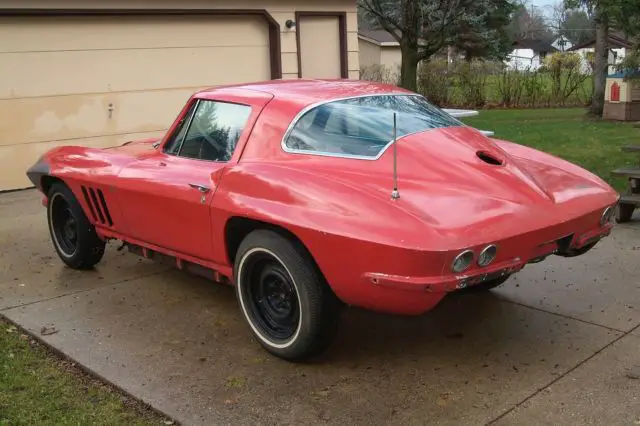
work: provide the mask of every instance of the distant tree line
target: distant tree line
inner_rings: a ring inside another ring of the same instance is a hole
[[[594,72],[594,94],[590,111],[597,115],[602,114],[608,53],[607,34],[612,29],[623,31],[630,36],[640,35],[640,0],[559,0],[546,14],[525,0],[358,0],[359,13],[370,28],[387,30],[399,44],[402,55],[399,84],[410,90],[417,90],[417,64],[429,60],[446,49],[453,49],[470,61],[479,58],[504,60],[512,50],[513,42],[520,39],[541,40],[549,43],[562,37],[574,45],[596,39],[596,48]],[[627,60],[627,67],[640,62],[640,53]]]

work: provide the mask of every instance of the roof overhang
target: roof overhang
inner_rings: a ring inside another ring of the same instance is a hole
[[[361,34],[358,34],[359,39],[366,41],[381,47],[398,47],[400,46],[398,42],[397,41],[387,42],[381,42],[365,36]]]

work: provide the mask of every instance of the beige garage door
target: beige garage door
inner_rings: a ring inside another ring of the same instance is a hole
[[[298,19],[298,33],[300,49],[300,76],[304,78],[340,78],[343,73],[343,67],[341,53],[341,34],[340,21],[339,17],[333,16],[318,16],[314,15],[306,16],[300,15]]]
[[[236,16],[217,15],[213,16],[15,17],[0,17],[0,191],[31,186],[24,172],[45,151],[57,145],[86,145],[98,147],[112,146],[128,140],[161,135],[171,123],[190,94],[200,88],[221,84],[270,79],[270,65],[268,25],[262,17],[245,15]]]

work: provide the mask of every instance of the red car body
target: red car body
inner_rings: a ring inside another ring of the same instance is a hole
[[[233,283],[233,250],[238,247],[234,233],[248,223],[280,228],[296,238],[305,246],[336,296],[345,303],[369,309],[400,314],[420,314],[434,307],[448,293],[486,279],[509,275],[550,254],[571,255],[609,234],[612,226],[608,209],[615,207],[619,195],[598,177],[571,163],[524,146],[484,136],[481,132],[463,125],[434,129],[404,136],[396,141],[397,181],[400,197],[392,198],[394,149],[386,149],[375,161],[293,152],[283,149],[283,139],[295,118],[308,107],[337,99],[379,94],[410,94],[399,87],[360,81],[314,81],[296,80],[221,87],[197,92],[189,101],[163,139],[131,142],[108,150],[67,145],[49,151],[27,172],[32,182],[45,193],[53,180],[61,180],[73,191],[101,239],[117,239],[139,248],[142,255],[161,254],[172,257],[180,269],[186,264],[207,268],[213,277]],[[202,162],[166,154],[163,147],[194,101],[201,99],[250,105],[251,113],[228,162]],[[462,273],[453,273],[450,267],[456,256],[464,250],[478,252],[491,243],[498,246],[496,259],[486,268],[475,263]]]

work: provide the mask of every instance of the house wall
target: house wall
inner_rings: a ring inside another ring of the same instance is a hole
[[[513,49],[506,62],[508,68],[514,70],[537,70],[541,66],[541,62],[539,56],[531,49]]]
[[[297,29],[285,27],[286,20],[296,20],[296,12],[331,12],[345,23],[331,29],[340,33],[331,36],[344,41],[332,62],[341,64],[340,74],[359,79],[359,67],[356,0],[234,0],[184,0],[180,2],[163,0],[0,0],[0,106],[0,191],[31,186],[24,173],[46,150],[62,145],[79,145],[97,147],[113,146],[129,140],[162,136],[189,95],[203,87],[273,78],[274,72],[283,78],[298,78],[299,68]],[[119,16],[102,16],[96,11],[90,17],[84,12],[91,10],[136,10]],[[166,9],[194,10],[194,14],[159,14]],[[234,15],[204,13],[211,10],[233,11]],[[245,13],[249,9],[268,13]],[[280,50],[273,49],[275,39]],[[346,61],[345,70],[339,57]],[[28,17],[25,9],[32,9]]]
[[[628,53],[626,48],[615,48],[610,50],[608,57],[608,62],[610,65],[608,70],[608,74],[613,74],[617,72],[616,65],[620,64],[627,54]],[[587,59],[587,55],[591,55],[595,52],[595,48],[589,47],[591,48],[582,48],[575,51],[580,54],[582,58],[581,70],[585,73],[591,73],[592,71],[591,67]]]
[[[382,46],[381,49],[381,57],[380,62],[393,72],[398,72],[401,65],[402,58],[401,51],[399,46]]]
[[[264,1],[252,0],[183,0],[179,1],[159,0],[0,0],[0,9],[175,9],[264,9],[279,23],[281,31],[282,78],[298,78],[298,65],[296,32],[295,28],[290,30],[285,25],[286,21],[290,19],[295,21],[295,11],[337,11],[346,13],[347,51],[349,78],[359,78],[359,69],[357,8],[357,0],[268,0]]]
[[[360,38],[358,42],[359,46],[359,59],[361,67],[369,67],[375,65],[381,64],[381,47],[377,44],[371,42],[367,40]]]

